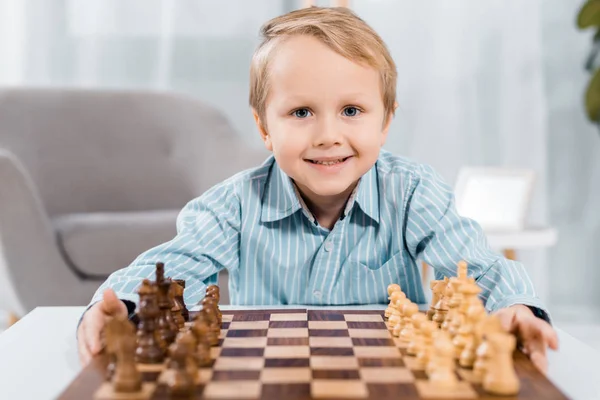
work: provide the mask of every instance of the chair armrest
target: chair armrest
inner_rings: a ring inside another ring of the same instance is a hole
[[[64,263],[56,247],[54,233],[34,184],[23,165],[14,154],[5,149],[0,149],[0,257],[0,270],[4,262],[5,274],[15,290],[20,301],[25,308],[29,309],[42,304],[36,304],[38,299],[59,299],[65,285],[77,284],[76,279]]]

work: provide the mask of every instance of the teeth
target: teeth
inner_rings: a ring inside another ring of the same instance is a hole
[[[336,164],[344,161],[344,159],[337,159],[339,160],[329,161],[323,161],[311,160],[312,162],[316,164],[327,165],[334,165]]]

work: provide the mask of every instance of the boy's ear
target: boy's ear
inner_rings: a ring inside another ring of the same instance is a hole
[[[272,151],[272,145],[270,137],[267,131],[266,132],[265,126],[261,120],[261,119],[256,110],[253,108],[252,110],[253,116],[255,120],[256,125],[259,132],[267,150]]]
[[[385,144],[388,134],[390,126],[394,116],[395,112],[398,107],[398,103],[396,101],[394,104],[394,108],[393,112],[390,112],[384,124],[382,132],[381,143],[381,147]]]

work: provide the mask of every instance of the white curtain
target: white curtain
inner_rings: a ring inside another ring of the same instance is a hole
[[[547,124],[553,117],[548,110],[547,91],[556,87],[556,82],[547,79],[548,57],[543,51],[548,45],[544,35],[551,35],[555,19],[560,19],[566,29],[571,29],[578,1],[504,0],[353,0],[349,5],[380,33],[390,48],[398,66],[398,98],[400,106],[386,146],[389,150],[434,165],[451,184],[462,165],[489,165],[533,168],[538,175],[529,223],[539,225],[558,222],[559,229],[568,222],[556,218],[586,185],[570,186],[571,192],[557,193],[557,188],[572,177],[555,173],[554,162],[563,150],[552,137],[559,133]],[[248,106],[248,64],[255,46],[260,25],[269,18],[299,7],[303,0],[231,0],[227,1],[161,0],[0,0],[0,84],[53,85],[108,87],[138,87],[186,92],[210,102],[224,111],[249,146],[261,146]],[[561,293],[560,302],[569,302],[577,288],[565,291],[566,284],[555,279],[573,242],[561,237],[555,254],[563,254],[559,261],[547,257],[544,250],[520,253],[546,301],[555,301],[545,293]],[[581,65],[585,45],[577,53],[571,49],[572,60],[559,60]],[[586,210],[597,228],[600,218],[596,208]],[[561,206],[548,202],[548,193],[560,197]],[[596,244],[584,240],[578,247],[591,251]],[[593,302],[594,296],[578,296],[578,302]],[[573,99],[572,114],[580,108],[579,98]],[[566,164],[579,156],[575,154],[559,160]]]

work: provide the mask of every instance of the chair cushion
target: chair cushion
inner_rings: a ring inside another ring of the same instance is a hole
[[[170,240],[176,235],[176,220],[179,210],[159,211],[74,214],[64,215],[53,219],[52,223],[57,235],[57,241],[66,261],[78,274],[91,279],[103,279],[115,271],[127,266],[141,253],[155,246]]]

